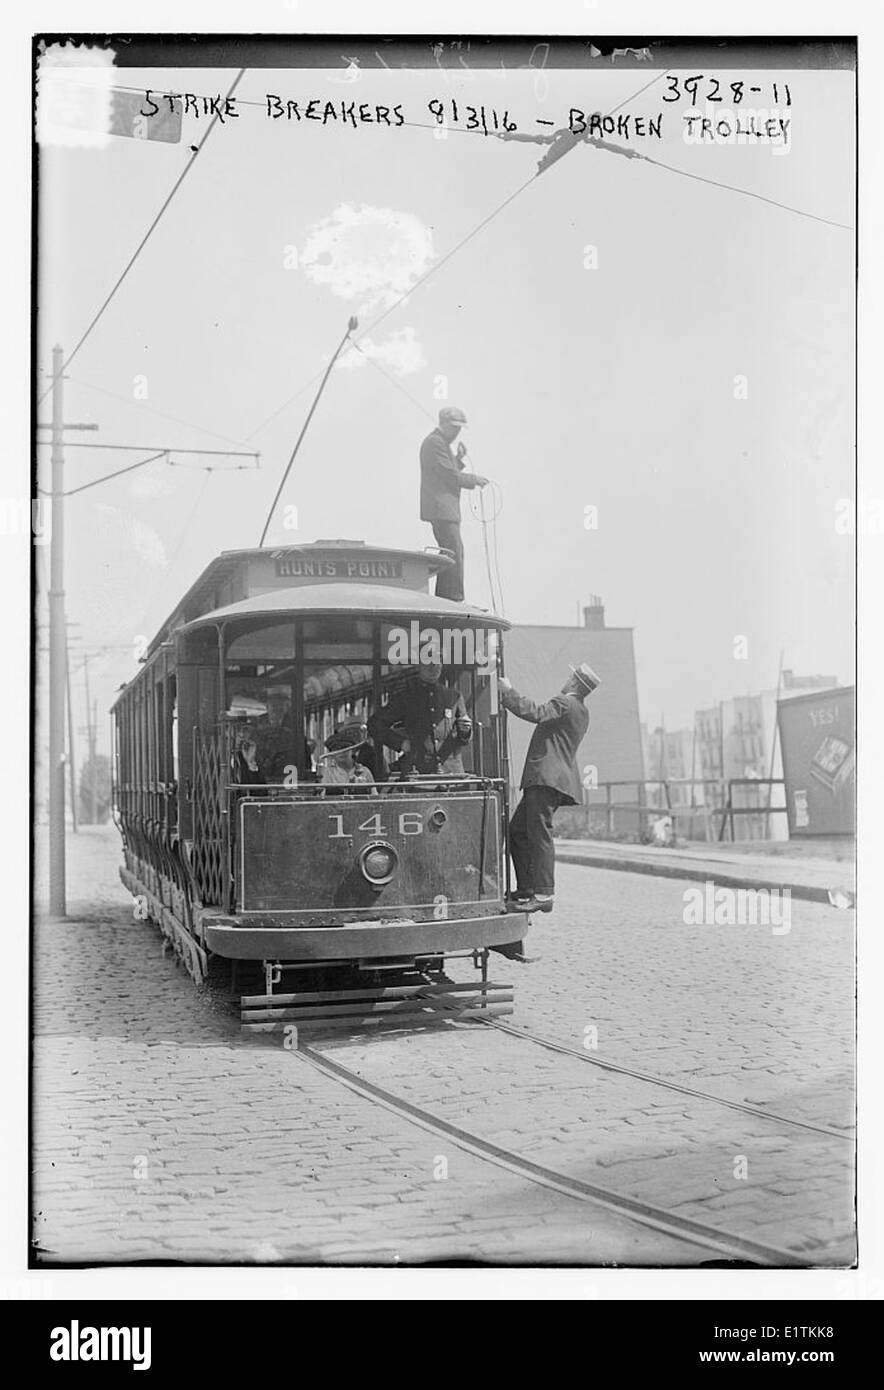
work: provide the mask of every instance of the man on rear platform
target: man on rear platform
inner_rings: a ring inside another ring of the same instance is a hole
[[[589,715],[583,701],[600,683],[598,675],[584,662],[572,671],[561,692],[540,705],[515,691],[508,679],[500,677],[501,702],[508,712],[537,725],[529,746],[521,781],[523,796],[509,824],[510,851],[518,885],[508,904],[510,912],[552,911],[554,899],[555,852],[553,837],[553,816],[561,805],[582,803],[582,784],[575,756],[589,726]],[[501,953],[517,960],[525,959],[520,943],[497,948]]]

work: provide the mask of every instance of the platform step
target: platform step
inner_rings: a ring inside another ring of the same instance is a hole
[[[442,1018],[453,1020],[513,1013],[514,987],[489,983],[483,985],[454,983],[393,986],[381,988],[307,992],[300,994],[254,995],[241,997],[241,1024],[243,1031],[282,1031],[294,1027],[314,1030],[334,1026],[353,1030],[387,1021],[399,1025],[409,1022],[427,1023]]]
[[[240,1029],[244,1033],[265,1033],[282,1032],[294,1028],[298,1036],[309,1031],[318,1032],[344,1031],[355,1033],[385,1023],[399,1027],[409,1024],[428,1024],[443,1016],[441,1011],[414,1010],[403,1014],[365,1015],[354,1018],[343,1018],[329,1015],[322,1019],[307,1020],[295,1023],[283,1021],[243,1022]],[[514,1014],[514,1003],[497,1003],[484,1006],[466,1006],[455,1014],[443,1014],[446,1019],[458,1021],[496,1017]]]

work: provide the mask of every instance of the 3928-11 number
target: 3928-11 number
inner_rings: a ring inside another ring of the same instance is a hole
[[[424,828],[422,814],[417,812],[403,812],[398,817],[398,834],[405,836],[422,834]],[[382,824],[381,813],[377,812],[355,828],[377,835],[384,835],[390,833],[388,828]],[[343,814],[331,814],[327,817],[333,822],[334,828],[329,834],[329,838],[352,838],[352,832],[345,832]]]

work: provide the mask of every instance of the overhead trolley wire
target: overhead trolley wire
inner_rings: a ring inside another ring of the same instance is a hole
[[[420,287],[493,220],[537,179],[539,172],[535,173],[510,194],[448,252],[441,260],[437,262],[377,317],[351,344],[355,347],[400,305],[406,299]],[[291,396],[257,426],[242,442],[249,442],[311,386],[323,374],[320,369]],[[612,115],[639,96],[650,87],[667,75],[668,70],[659,73],[636,92],[611,108],[607,114]],[[425,127],[434,130],[439,128],[435,125]]]
[[[181,425],[192,430],[234,445],[239,445],[240,441],[210,428],[157,409],[143,401],[131,399],[87,381],[79,377],[71,375],[66,379],[91,391],[97,392],[130,408],[149,413]]]
[[[536,173],[529,178],[496,207],[440,260],[433,265],[407,290],[396,299],[353,341],[352,346],[357,347],[362,340],[373,331],[406,299],[420,287],[509,205],[536,179]],[[302,394],[322,375],[322,371],[317,371],[311,378],[248,435],[243,442],[249,442]]]
[[[69,497],[143,467],[163,457],[169,466],[201,470],[209,474],[216,472],[253,471],[260,466],[257,462],[253,465],[234,465],[228,468],[223,468],[218,465],[196,465],[177,462],[169,456],[173,453],[202,453],[224,457],[230,457],[225,451],[197,450],[162,448],[137,462],[63,492],[62,496]],[[71,445],[67,447],[101,448],[112,449],[129,452],[141,452],[147,446],[107,445]],[[37,489],[43,496],[53,496],[52,490],[41,488]]]
[[[138,245],[103,302],[72,350],[62,364],[62,373],[68,367],[100,320],[135,263],[140,253],[148,241],[194,164],[219,119],[216,113],[211,121],[191,158],[182,171]],[[231,97],[247,69],[243,68],[239,71],[227,93],[227,98]],[[50,393],[52,388],[51,383],[37,401],[39,405]]]
[[[157,448],[161,452],[212,456],[224,458],[233,457],[249,457],[257,462],[261,456],[260,451],[247,451],[239,449],[229,449],[225,450],[215,449],[194,448],[179,446],[156,446],[132,444],[123,444],[89,441],[65,441],[65,449],[108,450],[119,452],[142,452],[146,449]],[[37,439],[38,447],[50,447],[51,439]]]
[[[354,342],[355,346],[382,323],[398,306],[424,284],[517,198],[538,178],[540,171],[535,171],[529,178],[502,201],[451,249],[440,260],[436,262],[390,305],[368,325]],[[666,76],[666,72],[661,72],[642,87],[639,91],[628,97],[610,110],[606,115],[612,115],[623,106],[634,100],[651,86]]]
[[[798,216],[840,229],[855,231],[854,227],[784,203],[772,198],[750,190],[706,177],[668,164],[637,151],[622,151],[664,170],[683,177],[726,190],[751,198],[792,213]]]

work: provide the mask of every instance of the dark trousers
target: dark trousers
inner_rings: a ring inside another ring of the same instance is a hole
[[[524,791],[520,802],[510,821],[509,830],[510,852],[516,875],[517,890],[520,895],[552,895],[554,891],[555,854],[553,838],[553,819],[555,811],[566,800],[557,789],[543,786],[529,786]]]
[[[436,579],[436,596],[459,602],[464,600],[464,579],[463,568],[464,554],[459,521],[433,521],[431,524],[435,540],[440,549],[448,551],[454,560],[454,567],[447,567],[439,573]]]

